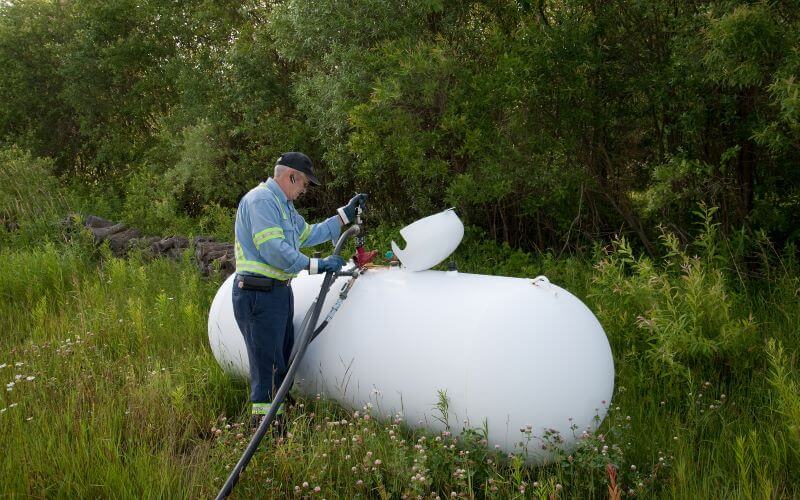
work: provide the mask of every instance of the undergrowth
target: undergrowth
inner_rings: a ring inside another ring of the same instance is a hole
[[[555,450],[556,461],[544,467],[527,467],[521,454],[504,455],[487,447],[480,427],[457,436],[446,430],[436,435],[409,429],[400,414],[389,420],[377,419],[371,407],[345,408],[313,396],[301,397],[289,413],[289,433],[284,439],[267,438],[235,490],[239,497],[316,496],[323,498],[379,497],[581,498],[588,497],[771,498],[800,496],[800,372],[797,361],[800,333],[800,282],[795,249],[779,252],[760,234],[739,240],[719,234],[712,208],[700,207],[697,214],[699,236],[686,244],[664,230],[659,260],[641,256],[623,238],[587,257],[534,255],[490,242],[472,228],[454,257],[460,271],[531,277],[544,274],[585,301],[603,325],[611,343],[616,369],[615,393],[606,419],[596,434],[580,433],[577,448],[561,452],[557,435],[532,436],[529,428],[519,429],[521,440],[531,439]],[[97,248],[90,235],[62,222],[68,203],[35,160],[18,153],[2,158],[0,255],[0,376],[4,383],[0,405],[0,484],[5,495],[45,497],[206,497],[215,495],[250,437],[243,425],[247,411],[245,382],[229,378],[218,367],[207,345],[207,310],[221,279],[200,277],[188,253],[178,262],[133,255],[126,259],[114,258],[107,247]],[[375,228],[369,236],[371,246],[384,250],[397,234],[393,228]],[[32,204],[25,200],[49,192],[53,204]],[[26,184],[23,176],[41,176],[42,183]],[[446,397],[439,398],[438,411],[447,412]]]

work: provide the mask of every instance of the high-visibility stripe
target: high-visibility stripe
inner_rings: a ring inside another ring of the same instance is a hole
[[[301,234],[299,238],[299,244],[303,244],[310,234],[311,232],[312,226],[307,223],[306,222],[304,229]]]
[[[251,414],[256,415],[266,415],[270,410],[272,406],[272,403],[252,403],[252,407]],[[276,414],[276,415],[284,414],[284,409],[282,404],[281,404]]]
[[[237,239],[235,243],[236,271],[239,272],[249,272],[280,280],[287,280],[296,277],[298,274],[289,274],[280,269],[260,261],[246,260],[240,244]]]
[[[270,227],[259,232],[253,237],[253,241],[257,249],[265,242],[271,239],[280,238],[284,238],[284,232],[282,228],[278,227]]]

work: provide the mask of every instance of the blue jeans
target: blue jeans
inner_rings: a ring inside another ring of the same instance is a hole
[[[294,343],[293,318],[293,294],[290,286],[276,285],[269,291],[239,289],[234,279],[232,298],[235,318],[245,341],[248,356],[250,373],[250,399],[252,403],[271,403],[274,394],[283,382],[288,369],[288,360]]]

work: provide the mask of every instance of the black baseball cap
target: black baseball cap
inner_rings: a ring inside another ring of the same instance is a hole
[[[317,186],[322,185],[315,175],[311,159],[301,152],[284,152],[277,160],[276,165],[282,165],[304,173],[312,184]]]

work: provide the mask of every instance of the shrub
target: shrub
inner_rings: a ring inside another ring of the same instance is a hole
[[[53,162],[47,158],[37,158],[16,146],[0,150],[0,241],[8,241],[14,237],[22,243],[35,243],[61,236],[59,232],[52,230],[66,214],[67,201],[59,191],[57,179],[51,173]]]

